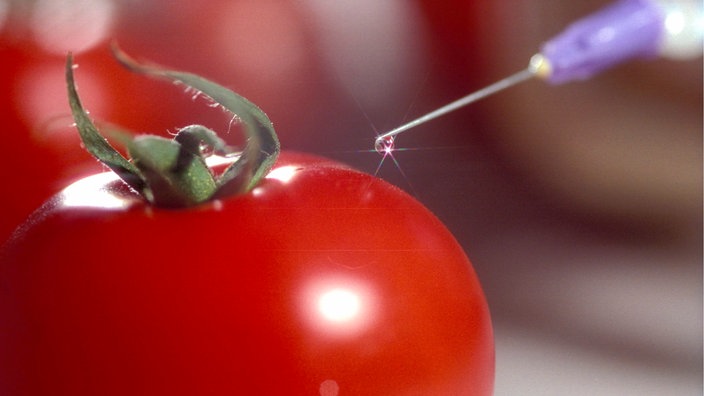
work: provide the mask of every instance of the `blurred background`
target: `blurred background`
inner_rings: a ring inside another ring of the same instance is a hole
[[[697,395],[702,389],[702,59],[686,62],[655,61],[630,63],[585,82],[553,87],[533,80],[420,127],[398,138],[394,159],[386,158],[377,175],[407,191],[437,214],[464,247],[482,281],[493,316],[497,348],[496,395]],[[109,54],[109,41],[115,38],[128,54],[213,79],[257,103],[272,119],[285,149],[311,152],[338,159],[368,173],[376,173],[381,157],[371,150],[375,135],[524,68],[541,43],[573,20],[606,5],[606,1],[582,0],[471,1],[467,0],[339,0],[214,0],[207,2],[152,0],[0,0],[0,123],[2,127],[0,239],[4,239],[33,209],[71,180],[102,168],[83,151],[69,115],[63,73],[66,51],[73,51],[79,66],[76,77],[83,102],[96,120],[118,124],[139,132],[166,133],[196,122],[227,131],[229,119],[170,85],[132,75],[118,67]]]

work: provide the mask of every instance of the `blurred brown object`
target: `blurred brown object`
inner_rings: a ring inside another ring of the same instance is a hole
[[[526,177],[537,192],[558,207],[601,221],[629,224],[676,236],[688,235],[700,227],[702,212],[702,60],[682,62],[659,60],[622,65],[587,81],[555,86],[532,82],[508,91],[486,103],[487,118],[496,121],[493,139],[511,165]],[[603,6],[605,2],[585,0],[567,3],[552,0],[544,1],[486,3],[483,7],[481,51],[487,70],[499,77],[523,66],[543,41],[562,30],[568,23]]]

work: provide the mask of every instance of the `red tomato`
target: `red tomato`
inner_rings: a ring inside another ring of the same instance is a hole
[[[40,208],[5,248],[0,266],[0,392],[4,395],[430,395],[487,395],[492,394],[494,358],[492,333],[487,305],[470,263],[455,239],[434,215],[407,194],[385,182],[326,159],[283,152],[271,173],[250,193],[177,211],[150,207],[110,173],[91,176],[71,185]]]

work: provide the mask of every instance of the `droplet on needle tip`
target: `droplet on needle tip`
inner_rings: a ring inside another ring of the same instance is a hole
[[[389,154],[393,151],[394,147],[394,136],[379,136],[375,141],[375,150],[380,154],[384,155]]]

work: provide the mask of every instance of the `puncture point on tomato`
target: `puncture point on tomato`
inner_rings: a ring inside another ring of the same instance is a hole
[[[154,66],[149,66],[136,62],[113,44],[113,53],[117,60],[129,70],[152,77],[165,79],[185,85],[200,95],[208,97],[215,104],[229,111],[243,122],[247,140],[245,148],[237,153],[211,130],[201,125],[193,125],[180,129],[173,139],[150,135],[142,135],[123,139],[130,159],[125,158],[101,135],[83,107],[76,90],[73,72],[75,68],[72,54],[67,55],[66,72],[69,100],[73,117],[85,148],[95,157],[112,170],[127,184],[155,206],[177,208],[197,205],[219,197],[241,194],[250,190],[266,175],[275,162],[280,150],[279,142],[271,122],[264,112],[248,100],[228,89],[194,74],[169,70]],[[238,156],[236,160],[220,174],[216,176],[206,164],[205,158],[214,153],[226,156]]]

